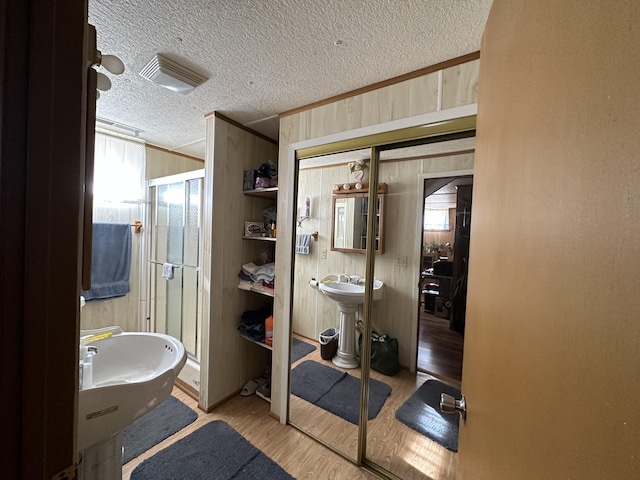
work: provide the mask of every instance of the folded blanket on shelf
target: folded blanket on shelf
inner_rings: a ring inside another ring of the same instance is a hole
[[[275,275],[275,263],[271,262],[256,268],[251,274],[251,279],[255,282],[262,281],[273,282]]]

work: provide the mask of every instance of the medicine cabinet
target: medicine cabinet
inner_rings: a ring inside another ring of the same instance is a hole
[[[334,193],[332,197],[332,217],[331,250],[343,252],[366,253],[368,205],[368,189],[366,185],[357,184],[360,188],[352,187],[349,183],[342,186],[334,187]],[[382,183],[378,187],[378,202],[375,227],[376,236],[375,241],[375,254],[384,254],[384,208],[387,185]]]

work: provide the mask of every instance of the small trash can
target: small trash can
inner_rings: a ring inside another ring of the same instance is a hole
[[[336,355],[338,346],[339,329],[329,328],[320,333],[319,338],[321,358],[324,360],[330,360]]]

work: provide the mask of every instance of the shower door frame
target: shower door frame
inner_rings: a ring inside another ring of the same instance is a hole
[[[157,199],[152,198],[151,188],[167,185],[183,182],[186,190],[186,181],[201,179],[200,191],[198,249],[198,264],[196,268],[197,277],[196,330],[200,332],[196,340],[196,355],[188,351],[188,358],[199,364],[202,353],[202,325],[198,326],[202,319],[202,271],[201,267],[202,251],[202,228],[204,193],[204,168],[172,175],[150,179],[147,183],[147,219],[146,223],[149,227],[149,233],[146,240],[146,284],[147,300],[145,329],[150,332],[156,331],[156,320],[151,318],[157,294],[152,296],[153,269],[156,268],[157,262],[154,258],[152,248],[154,244],[153,240],[156,234],[155,229],[157,222]]]

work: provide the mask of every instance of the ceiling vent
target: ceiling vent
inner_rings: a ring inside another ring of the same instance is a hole
[[[195,88],[205,82],[207,78],[168,58],[160,54],[156,54],[140,73],[141,76],[163,87],[175,92],[185,95],[189,93]]]

